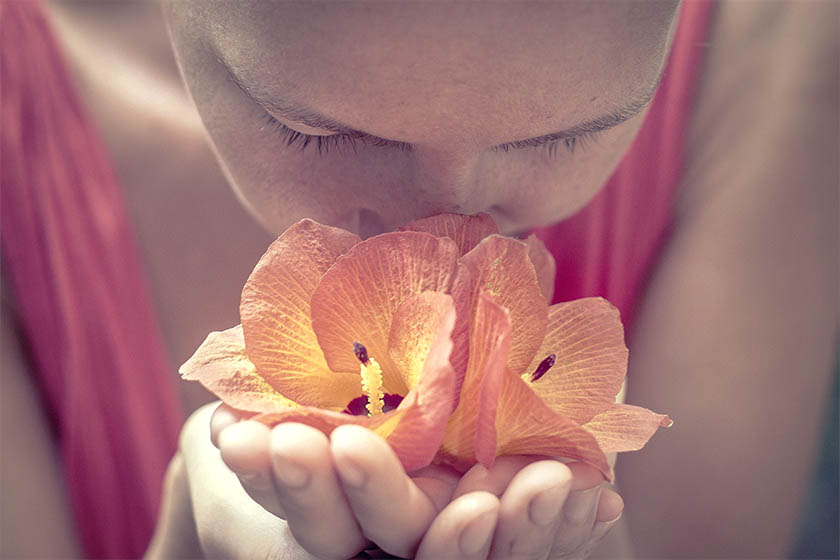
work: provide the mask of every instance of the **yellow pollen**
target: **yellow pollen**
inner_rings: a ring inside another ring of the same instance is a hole
[[[378,363],[370,356],[367,364],[361,363],[361,377],[363,393],[368,397],[367,409],[370,416],[381,414],[384,406],[384,394],[382,390],[382,370]]]

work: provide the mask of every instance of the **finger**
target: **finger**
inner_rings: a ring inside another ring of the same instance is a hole
[[[593,547],[599,543],[609,532],[622,517],[624,504],[622,497],[611,489],[605,488],[602,491],[600,500],[597,507],[596,520],[590,535],[591,545]]]
[[[486,558],[490,548],[493,534],[499,514],[499,499],[489,492],[479,491],[461,496],[448,505],[435,519],[422,541],[416,556],[417,560],[437,560],[443,558],[455,560],[477,560]]]
[[[492,545],[490,557],[496,559],[526,559],[547,557],[552,547],[555,532],[561,520],[563,507],[572,485],[572,473],[565,464],[552,460],[544,460],[527,465],[513,479],[501,499],[499,518]]]
[[[284,423],[273,428],[270,437],[270,455],[278,499],[285,513],[291,531],[297,541],[312,554],[325,558],[346,558],[360,551],[367,543],[343,493],[333,465],[328,439],[322,432],[306,425],[295,423]]]
[[[395,556],[412,557],[422,537],[438,512],[433,501],[405,472],[395,453],[383,439],[371,431],[359,426],[346,425],[336,428],[331,435],[332,456],[350,505],[365,535],[385,551]]]
[[[220,459],[220,453],[210,442],[210,419],[216,404],[203,406],[192,414],[185,424],[179,439],[179,447],[184,459],[196,531],[206,557],[231,558],[258,558],[275,557],[306,558],[307,554],[290,535],[286,522],[267,512],[246,494],[235,475]]]
[[[239,421],[244,417],[244,413],[231,407],[224,403],[220,403],[211,416],[210,425],[210,430],[211,440],[214,446],[218,447],[218,435],[228,426]]]
[[[566,464],[572,473],[572,489],[564,505],[563,512],[556,534],[552,551],[552,556],[559,556],[570,555],[585,545],[589,541],[595,520],[602,487],[603,478],[599,472],[592,467],[578,462]]]
[[[433,503],[435,511],[439,512],[451,502],[453,498],[453,492],[461,479],[460,473],[454,469],[450,467],[442,465],[430,465],[409,474],[410,477],[414,482],[429,498]]]
[[[623,500],[618,493],[608,488],[603,488],[597,508],[596,517],[596,523],[615,521],[621,516],[624,506]]]
[[[260,422],[252,421],[245,421],[231,424],[219,433],[218,444],[223,462],[237,475],[242,486],[251,498],[271,513],[285,520],[285,513],[279,501],[271,470],[271,462],[269,450],[270,432],[269,428]]]
[[[504,456],[496,459],[492,467],[488,469],[479,463],[473,466],[462,478],[455,490],[453,498],[475,491],[486,491],[501,497],[516,474],[526,466],[542,459],[541,457],[531,456]]]

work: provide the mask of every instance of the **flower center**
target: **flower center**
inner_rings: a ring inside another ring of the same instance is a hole
[[[382,370],[378,363],[372,358],[368,354],[366,347],[356,340],[353,345],[355,355],[361,363],[361,371],[360,371],[363,396],[367,399],[366,408],[370,416],[381,414],[385,405],[384,400],[384,394],[382,390],[383,381],[382,376]]]
[[[556,354],[551,354],[542,360],[536,369],[531,375],[531,381],[534,382],[538,381],[556,362]]]

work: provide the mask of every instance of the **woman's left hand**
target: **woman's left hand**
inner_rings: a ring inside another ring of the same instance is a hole
[[[211,428],[213,441],[219,446],[223,460],[236,473],[246,492],[265,509],[287,520],[293,535],[305,549],[316,555],[325,550],[342,550],[342,543],[331,540],[349,538],[342,529],[357,527],[359,532],[390,555],[421,558],[506,559],[529,558],[584,559],[618,519],[624,506],[619,494],[601,486],[602,476],[594,469],[581,463],[566,463],[534,457],[501,457],[489,471],[478,464],[461,477],[441,467],[429,467],[407,476],[390,447],[376,434],[358,426],[343,426],[335,430],[323,450],[328,461],[312,452],[317,430],[298,424],[282,424],[270,430],[257,422],[241,421],[235,410],[221,405],[214,416]],[[295,487],[302,477],[307,479],[305,488]],[[295,469],[298,479],[289,475]]]

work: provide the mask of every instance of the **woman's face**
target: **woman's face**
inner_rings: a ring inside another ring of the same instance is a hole
[[[304,216],[358,232],[364,237],[396,228],[410,220],[445,211],[465,213],[489,212],[509,235],[568,217],[583,206],[606,181],[637,132],[665,61],[677,2],[437,3],[289,3],[197,0],[164,4],[174,49],[185,80],[232,187],[257,219],[276,234]],[[554,145],[530,145],[550,134]]]

